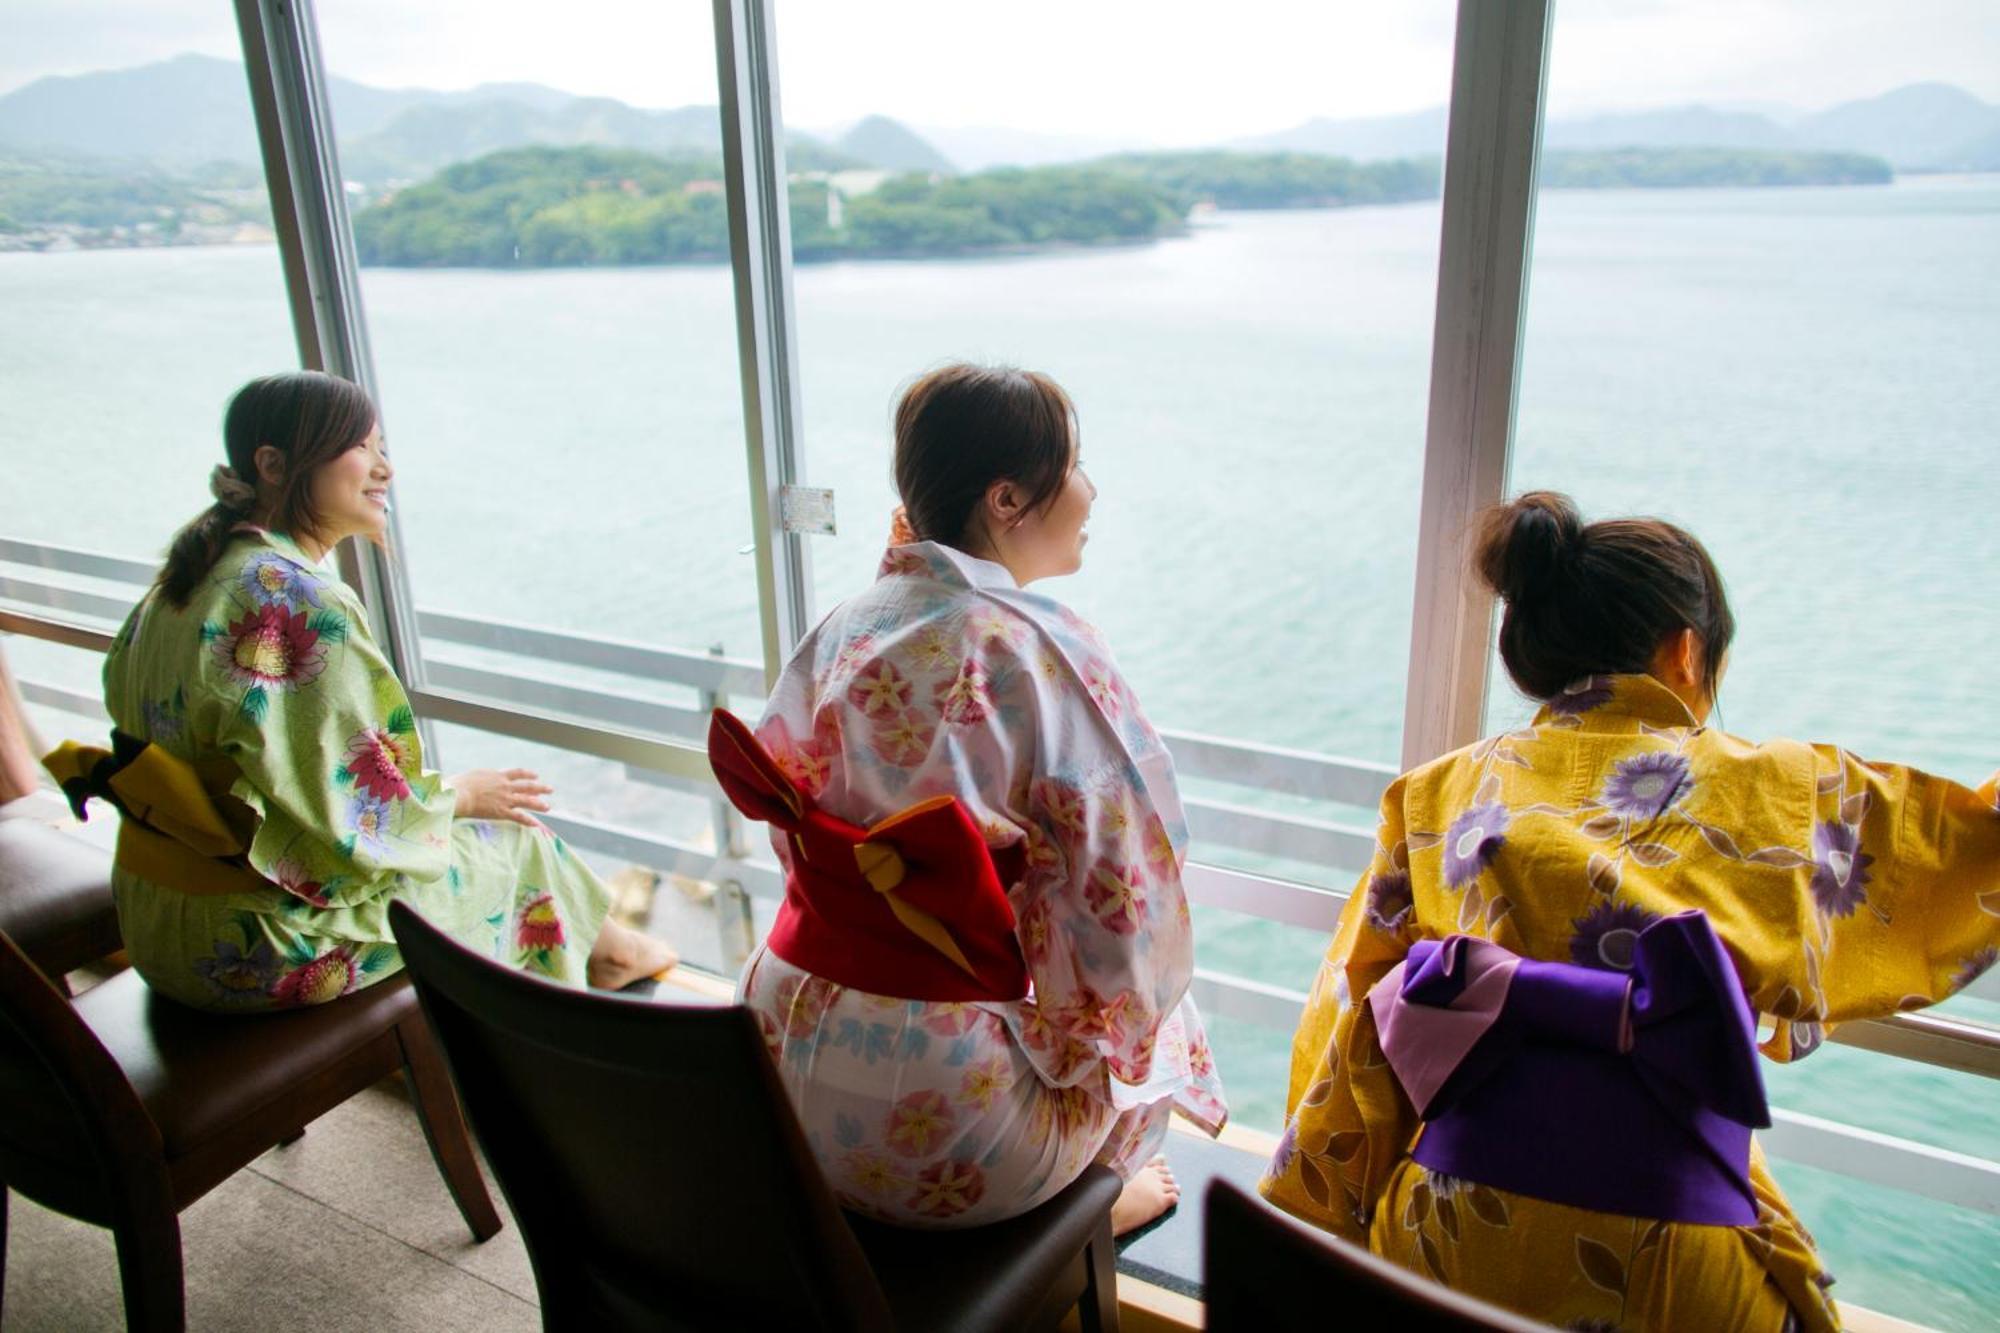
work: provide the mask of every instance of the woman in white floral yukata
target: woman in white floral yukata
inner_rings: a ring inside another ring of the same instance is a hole
[[[327,1001],[388,976],[401,966],[386,919],[389,902],[401,898],[469,947],[557,980],[616,988],[673,965],[673,950],[608,918],[609,890],[535,817],[550,790],[526,770],[467,772],[449,780],[423,769],[419,737],[404,690],[370,636],[361,601],[323,562],[345,537],[382,539],[391,469],[373,404],[357,386],[305,371],[256,380],[235,395],[224,420],[227,463],[210,477],[216,503],[177,534],[158,580],[121,628],[105,664],[106,705],[115,727],[112,752],[66,746],[49,759],[78,810],[91,794],[115,801],[123,812],[113,886],[129,957],[153,989],[190,1005],[236,1013]]]
[[[1187,835],[1170,759],[1093,627],[1027,583],[1079,569],[1094,489],[1081,469],[1069,397],[1042,374],[954,364],[920,378],[896,410],[894,471],[904,510],[875,584],[833,610],[800,646],[776,687],[756,736],[784,776],[823,812],[858,825],[882,820],[929,798],[956,797],[999,868],[1018,943],[1016,998],[962,1002],[898,998],[891,979],[843,984],[786,958],[786,921],[747,963],[739,991],[758,1016],[816,1154],[845,1205],[909,1226],[970,1226],[1024,1213],[1063,1189],[1094,1159],[1127,1179],[1112,1224],[1125,1231],[1165,1211],[1178,1192],[1159,1152],[1171,1109],[1215,1133],[1227,1115],[1202,1024],[1189,997],[1193,937],[1180,875]],[[773,834],[793,895],[802,891],[790,836]]]

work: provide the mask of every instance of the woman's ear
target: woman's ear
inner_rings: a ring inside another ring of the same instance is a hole
[[[252,456],[260,482],[273,487],[281,486],[285,479],[285,458],[282,452],[272,445],[259,445]]]
[[[1016,527],[1025,515],[1024,499],[1019,488],[1011,480],[999,479],[990,485],[984,495],[982,506],[992,531],[1003,532]]]
[[[1669,636],[1662,646],[1661,657],[1670,677],[1670,683],[1682,690],[1693,690],[1703,681],[1702,647],[1700,637],[1692,627],[1684,627]]]

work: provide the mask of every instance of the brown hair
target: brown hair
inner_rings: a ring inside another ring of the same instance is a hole
[[[922,375],[905,389],[895,413],[894,479],[910,526],[918,538],[960,547],[986,490],[996,481],[1010,481],[1028,491],[1027,510],[1047,507],[1059,493],[1076,459],[1075,407],[1064,390],[1045,374],[1011,368],[954,363]]]
[[[321,520],[311,503],[311,482],[317,469],[367,438],[378,417],[373,403],[358,385],[320,372],[300,371],[273,375],[251,381],[235,394],[226,411],[223,430],[228,472],[220,470],[212,484],[218,500],[180,530],[173,539],[156,583],[171,605],[182,608],[219,559],[235,527],[258,512],[256,451],[263,445],[273,446],[284,456],[284,476],[267,516],[270,527],[292,536],[315,533]]]
[[[1713,699],[1721,663],[1735,633],[1735,623],[1716,564],[1699,541],[1681,528],[1651,517],[1605,520],[1585,525],[1571,499],[1559,493],[1538,490],[1486,510],[1479,523],[1474,568],[1506,605],[1499,638],[1501,657],[1517,687],[1535,698],[1550,698],[1575,681],[1597,673],[1644,673],[1664,640],[1681,629],[1692,629],[1703,644],[1703,690]]]

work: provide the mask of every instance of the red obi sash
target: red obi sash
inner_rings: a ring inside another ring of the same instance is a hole
[[[1025,997],[1029,982],[1005,888],[1025,867],[1018,847],[994,855],[963,806],[951,795],[921,801],[865,829],[825,812],[787,776],[744,724],[725,710],[712,713],[708,744],[711,766],[727,797],[746,817],[771,824],[789,835],[791,865],[784,901],[766,945],[789,964],[843,986],[879,995],[926,1001],[1012,1001]]]

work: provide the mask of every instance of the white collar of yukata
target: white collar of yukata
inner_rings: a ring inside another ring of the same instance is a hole
[[[900,553],[911,553],[922,559],[930,566],[933,576],[946,583],[961,583],[972,588],[1000,588],[1019,590],[1021,586],[1005,566],[997,562],[976,557],[956,548],[934,541],[919,541],[892,549],[884,564],[884,572],[890,572],[894,556]]]
[[[1587,728],[1594,720],[1625,719],[1662,727],[1699,729],[1704,725],[1696,719],[1684,701],[1664,684],[1646,673],[1596,675],[1574,682],[1561,693],[1545,701],[1533,720],[1536,726],[1565,717],[1575,717]]]

